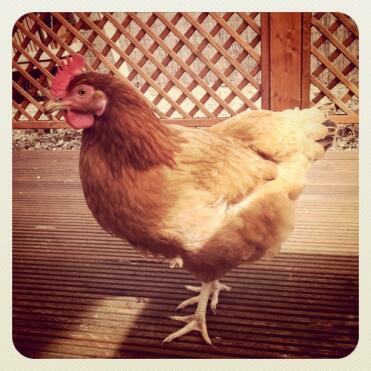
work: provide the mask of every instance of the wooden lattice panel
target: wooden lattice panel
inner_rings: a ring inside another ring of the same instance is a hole
[[[341,13],[314,13],[312,19],[311,67],[311,100],[314,104],[332,101],[336,107],[336,114],[348,116],[344,122],[358,122],[358,104],[359,100],[358,77],[359,66],[358,51],[358,30],[354,21],[347,16]]]
[[[16,127],[26,127],[35,122],[41,127],[43,122],[48,126],[51,120],[63,120],[58,113],[54,118],[43,115],[42,101],[50,97],[49,89],[51,79],[62,59],[73,52],[79,52],[87,58],[86,69],[110,73],[132,85],[141,93],[161,119],[181,119],[193,122],[230,116],[247,109],[261,108],[261,30],[259,13],[33,13],[25,16],[16,23],[13,32],[13,120]]]

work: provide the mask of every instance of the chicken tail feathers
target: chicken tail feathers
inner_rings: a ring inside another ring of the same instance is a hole
[[[303,153],[308,160],[312,162],[322,157],[323,153],[331,147],[336,133],[336,123],[330,120],[330,113],[333,112],[334,107],[333,103],[329,103],[301,110],[296,109],[283,111],[285,113],[286,119],[293,120],[290,122],[296,123],[298,129],[303,131],[305,135],[303,143]]]
[[[274,112],[265,110],[247,111],[226,120],[208,129],[218,135],[229,136],[237,140],[241,145],[252,149],[262,157],[277,163],[289,161],[298,156],[303,156],[310,162],[318,160],[331,145],[335,132],[334,124],[329,119],[334,106],[330,103],[311,107],[300,110],[299,108],[289,109],[279,112]]]

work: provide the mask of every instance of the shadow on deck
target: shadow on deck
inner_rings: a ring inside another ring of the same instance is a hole
[[[144,258],[127,244],[103,232],[92,217],[84,202],[78,174],[78,153],[73,151],[14,151],[13,163],[13,339],[17,349],[26,356],[34,358],[177,358],[228,358],[337,358],[349,354],[356,345],[358,337],[358,152],[330,152],[310,170],[307,186],[297,205],[296,229],[277,257],[233,270],[222,281],[234,288],[230,293],[222,293],[216,317],[208,313],[208,329],[215,348],[205,345],[198,333],[192,333],[163,347],[160,341],[171,332],[179,328],[180,324],[169,319],[179,302],[190,296],[183,286],[196,283],[186,271],[169,268],[167,264]],[[183,312],[191,313],[194,308],[188,308]]]

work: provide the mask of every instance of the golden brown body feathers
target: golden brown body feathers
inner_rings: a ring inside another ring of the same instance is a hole
[[[266,111],[252,111],[235,116],[207,130],[200,130],[175,126],[168,127],[161,125],[141,99],[135,98],[125,100],[121,111],[119,106],[114,107],[94,125],[94,129],[84,130],[80,162],[80,171],[83,188],[88,205],[100,225],[109,232],[126,239],[139,248],[169,258],[180,256],[184,262],[184,267],[203,281],[218,279],[230,269],[245,261],[251,261],[276,253],[294,226],[294,201],[303,189],[305,174],[311,163],[322,156],[324,149],[315,141],[327,136],[327,128],[320,124],[326,120],[325,113],[315,108],[302,111],[290,110],[277,113]],[[110,134],[101,134],[108,129]]]

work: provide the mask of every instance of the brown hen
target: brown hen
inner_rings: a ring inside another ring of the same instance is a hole
[[[273,112],[264,110],[244,112],[203,131],[174,125],[163,125],[141,97],[130,86],[111,76],[93,72],[82,72],[83,58],[77,54],[69,58],[53,81],[52,90],[55,100],[45,103],[46,112],[62,110],[70,125],[83,131],[80,159],[80,175],[86,202],[94,216],[103,229],[127,241],[144,252],[163,256],[186,269],[202,282],[202,288],[187,287],[199,295],[180,303],[179,309],[194,303],[198,303],[195,315],[171,318],[187,323],[184,327],[168,336],[163,342],[168,342],[193,330],[200,331],[205,341],[211,344],[206,325],[206,307],[211,293],[211,308],[215,312],[220,290],[231,290],[217,281],[229,271],[243,262],[253,262],[263,257],[276,254],[294,226],[294,203],[304,187],[306,173],[313,161],[318,160],[332,141],[335,126],[328,121],[327,107]]]

